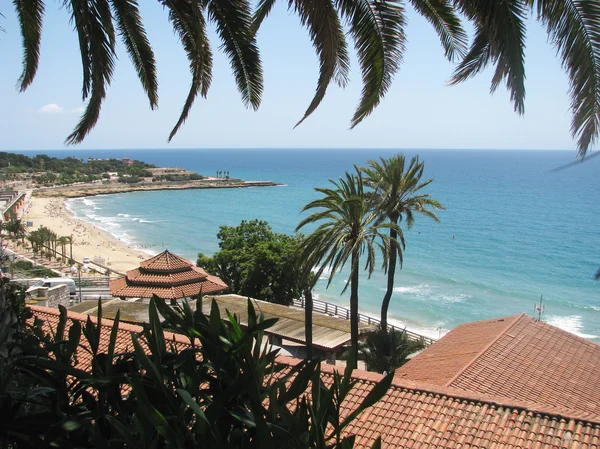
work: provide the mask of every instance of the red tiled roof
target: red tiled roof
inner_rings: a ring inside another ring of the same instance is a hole
[[[198,295],[201,291],[205,294],[213,294],[221,292],[228,289],[222,285],[208,280],[201,282],[196,282],[191,284],[174,286],[170,287],[166,286],[142,286],[128,285],[125,277],[121,277],[110,281],[110,287],[111,295],[115,297],[142,298],[151,298],[154,294],[163,299],[180,299],[186,297],[193,297]]]
[[[446,385],[461,370],[470,363],[483,351],[503,332],[515,322],[519,315],[508,317],[475,322],[461,325],[457,327],[417,356],[401,367],[396,372],[396,377],[406,378],[411,380],[424,382],[437,385]]]
[[[397,376],[414,380],[421,380],[471,392],[487,394],[508,399],[517,399],[550,407],[562,413],[600,419],[600,346],[594,343],[537,320],[525,314],[505,318],[503,324],[496,320],[466,324],[458,327],[397,371]],[[469,361],[465,354],[470,348],[473,355]],[[479,338],[481,350],[475,354]]]
[[[127,272],[126,277],[129,285],[146,285],[150,284],[157,285],[169,285],[169,286],[194,282],[201,282],[207,279],[207,275],[203,271],[189,270],[171,273],[161,274],[142,272],[138,268]]]
[[[346,430],[347,434],[356,434],[355,448],[370,448],[377,437],[382,436],[382,448],[441,449],[477,448],[494,449],[598,449],[600,445],[600,421],[596,419],[583,419],[577,415],[561,414],[551,409],[513,400],[468,392],[454,388],[409,381],[396,377],[391,387],[381,401],[365,411]],[[355,370],[353,374],[355,385],[342,405],[341,415],[345,416],[364,399],[376,381],[381,379],[381,375]],[[141,332],[141,327],[120,323],[116,346],[124,351],[131,347],[131,332]],[[40,307],[31,307],[36,317],[44,321],[47,326],[55,327],[58,320],[58,311]],[[103,320],[101,336],[101,349],[107,346],[111,321]],[[187,343],[186,338],[166,332],[164,338],[175,342],[178,348],[184,348]],[[333,367],[322,365],[322,379],[329,386],[332,381]],[[79,350],[80,369],[90,362],[84,349]],[[299,363],[296,359],[281,357],[277,360],[290,366]],[[69,317],[84,321],[88,316],[69,313]]]
[[[133,351],[134,350],[131,338],[132,333],[142,333],[143,327],[120,322],[116,340],[115,350],[115,354]],[[42,321],[44,331],[48,332],[51,328],[55,332],[59,321],[59,310],[36,306],[29,306],[33,313],[34,317]],[[82,345],[77,352],[77,368],[84,370],[91,370],[91,354],[85,338],[82,337],[80,343]],[[99,351],[104,353],[107,349],[113,322],[112,320],[103,319],[101,323],[101,327]],[[165,339],[174,343],[179,350],[182,350],[189,346],[189,340],[181,335],[165,332]],[[69,310],[68,315],[70,319],[81,321],[83,326],[89,317],[96,325],[99,322],[96,316],[71,312]],[[65,335],[68,335],[68,331],[70,327],[69,321],[65,327]]]
[[[163,299],[180,299],[184,297],[190,297],[197,296],[200,291],[208,294],[222,292],[228,289],[226,284],[217,277],[208,275],[202,268],[196,267],[190,262],[166,251],[141,263],[139,268],[127,272],[126,276],[109,281],[110,292],[114,297],[129,298],[149,298],[155,295]]]
[[[181,257],[171,253],[167,249],[165,251],[145,261],[141,262],[140,266],[148,271],[153,271],[172,272],[187,269],[190,265],[189,261]]]

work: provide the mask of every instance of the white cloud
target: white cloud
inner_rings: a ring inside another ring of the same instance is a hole
[[[38,113],[47,114],[61,114],[65,112],[64,108],[55,103],[51,103],[44,106],[37,110]]]
[[[37,112],[43,114],[79,114],[83,113],[85,109],[84,107],[68,108],[63,107],[55,103],[51,103],[44,106],[38,109],[37,108]]]

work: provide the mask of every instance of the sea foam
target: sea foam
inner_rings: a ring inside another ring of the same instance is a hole
[[[583,328],[583,317],[576,315],[565,316],[551,315],[542,320],[549,324],[557,327],[568,332],[578,336],[582,338],[591,339],[595,339],[600,337],[597,335],[589,334],[581,332]]]

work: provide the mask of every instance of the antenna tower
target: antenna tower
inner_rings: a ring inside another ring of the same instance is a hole
[[[534,306],[534,316],[535,318],[537,314],[537,320],[541,322],[541,317],[544,312],[545,314],[545,305],[543,302],[543,295],[540,295],[540,299],[539,304],[537,302]]]

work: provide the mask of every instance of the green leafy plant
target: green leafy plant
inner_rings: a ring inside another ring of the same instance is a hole
[[[359,343],[359,355],[365,361],[368,370],[383,373],[392,373],[409,360],[407,357],[416,352],[423,350],[426,346],[425,342],[418,340],[410,339],[405,332],[391,329],[386,332],[380,330],[367,336],[366,340]]]
[[[228,320],[222,320],[217,304],[213,301],[208,317],[184,303],[174,309],[154,297],[149,306],[149,324],[143,332],[131,335],[131,351],[118,353],[119,313],[110,328],[103,326],[101,301],[96,324],[89,317],[85,323],[68,319],[66,310],[61,307],[59,322],[55,330],[44,333],[39,322],[30,329],[30,334],[37,342],[26,347],[18,363],[21,386],[27,385],[28,391],[18,390],[0,397],[0,410],[6,418],[0,421],[0,440],[11,447],[112,448],[204,448],[352,448],[355,437],[343,431],[360,413],[381,398],[390,386],[391,375],[374,384],[372,389],[356,408],[348,408],[343,402],[354,385],[350,367],[343,373],[322,373],[318,361],[299,361],[296,365],[280,363],[274,350],[264,343],[264,330],[276,322],[256,315],[252,304],[248,302],[248,325],[242,328],[236,316],[228,314]],[[165,329],[176,331],[182,338],[170,338]]]

